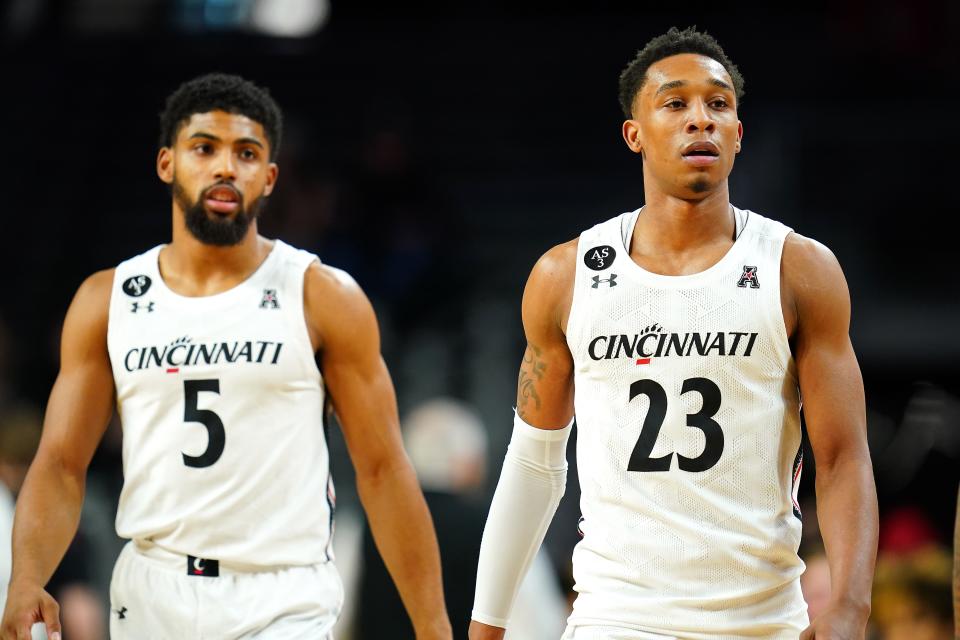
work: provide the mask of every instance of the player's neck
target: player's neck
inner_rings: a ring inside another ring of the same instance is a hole
[[[633,247],[647,247],[644,253],[683,253],[703,246],[732,241],[735,229],[735,222],[732,215],[727,185],[725,182],[720,188],[698,201],[680,199],[655,189],[646,189],[646,201],[643,210],[637,221],[633,236]]]
[[[216,246],[203,243],[191,234],[182,223],[174,225],[172,242],[161,250],[159,258],[160,271],[165,283],[172,290],[185,296],[203,296],[216,294],[236,286],[252,275],[268,256],[273,246],[273,242],[258,235],[255,219],[240,243],[230,246]]]

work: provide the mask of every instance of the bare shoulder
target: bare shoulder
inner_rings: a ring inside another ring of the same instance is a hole
[[[113,285],[115,269],[111,268],[96,272],[85,279],[78,288],[68,312],[68,316],[85,318],[91,321],[101,320],[105,327],[109,312],[109,306]]]
[[[783,254],[784,265],[792,272],[814,272],[825,269],[835,272],[841,268],[834,253],[825,245],[818,241],[792,231],[785,239]]]
[[[575,239],[555,246],[542,255],[533,268],[526,284],[523,299],[523,313],[525,326],[545,323],[559,328],[564,333],[572,301],[576,269],[576,259],[578,240]]]
[[[375,327],[376,323],[371,303],[355,279],[345,271],[315,261],[306,269],[304,285],[304,311],[314,349],[320,349],[324,342],[329,343],[332,338],[341,333],[358,332],[369,328],[371,324]]]
[[[542,255],[533,268],[530,279],[532,282],[535,278],[538,283],[560,284],[572,283],[575,275],[576,258],[578,239],[574,239],[567,242],[554,246]]]
[[[783,269],[784,277],[794,295],[800,295],[809,290],[819,291],[825,289],[846,291],[846,284],[841,267],[834,253],[822,243],[794,232],[787,236],[783,250]]]
[[[800,326],[822,323],[832,316],[841,325],[845,325],[849,318],[850,308],[850,298],[847,283],[838,260],[832,251],[822,243],[796,233],[790,233],[784,243],[782,278],[785,287],[784,298],[792,307]]]
[[[343,302],[355,297],[365,297],[361,289],[353,277],[345,271],[319,262],[313,262],[307,268],[305,275],[305,292],[308,297],[316,297],[331,298],[338,302]]]
[[[79,357],[98,355],[106,356],[106,345],[109,316],[109,308],[115,270],[111,268],[97,272],[86,278],[79,287],[67,312],[62,331],[61,349],[62,361],[67,361],[67,354],[75,354]]]
[[[115,272],[114,268],[98,271],[87,277],[79,287],[76,295],[77,299],[83,299],[84,303],[109,303]],[[106,304],[102,305],[106,308]]]

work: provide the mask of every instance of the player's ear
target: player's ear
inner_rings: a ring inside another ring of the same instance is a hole
[[[173,153],[171,148],[165,146],[159,150],[157,158],[157,173],[161,180],[167,184],[172,184],[174,171],[173,162]]]
[[[266,182],[264,190],[264,195],[269,196],[274,190],[279,170],[277,163],[270,162],[268,166]]]
[[[737,139],[735,147],[735,152],[738,153],[741,151],[743,134],[744,131],[742,122],[738,120],[738,130]]]
[[[622,126],[622,135],[628,147],[632,152],[640,154],[643,150],[641,130],[638,121],[631,119],[627,119]]]

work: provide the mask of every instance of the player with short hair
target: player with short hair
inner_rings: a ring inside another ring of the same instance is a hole
[[[14,565],[0,639],[28,639],[32,623],[43,622],[53,638],[59,637],[58,606],[43,589],[77,529],[87,467],[115,407],[123,425],[124,482],[117,518],[118,535],[130,539],[117,562],[111,586],[111,638],[330,638],[344,596],[331,551],[334,503],[325,420],[330,407],[338,416],[356,472],[358,490],[380,550],[403,599],[419,639],[451,639],[443,598],[437,543],[428,510],[401,442],[394,389],[380,353],[377,323],[369,301],[348,274],[320,263],[316,256],[258,234],[257,217],[276,184],[282,116],[268,92],[237,76],[210,74],[186,82],[169,97],[161,119],[162,138],[157,163],[159,178],[172,187],[173,240],[90,277],[81,285],[65,318],[61,349],[61,367],[48,404],[41,445],[18,501],[13,543]]]
[[[744,133],[737,110],[744,79],[713,38],[699,31],[674,29],[650,41],[621,75],[620,98],[626,119],[621,132],[629,149],[642,156],[645,206],[599,224],[547,252],[534,266],[523,296],[522,313],[527,345],[520,370],[514,431],[484,532],[470,638],[502,638],[520,580],[544,535],[565,487],[565,447],[575,413],[583,538],[572,555],[577,594],[565,639],[862,638],[868,616],[877,539],[876,495],[866,437],[863,383],[849,337],[850,301],[844,275],[830,250],[774,221],[729,203],[728,179]],[[816,458],[818,509],[833,581],[833,599],[824,613],[809,623],[799,584],[801,515],[795,499],[802,461],[800,414],[801,393],[810,442]]]

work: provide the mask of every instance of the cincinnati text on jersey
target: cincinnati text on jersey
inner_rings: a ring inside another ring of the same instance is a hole
[[[227,363],[263,363],[276,365],[283,346],[283,342],[261,341],[239,341],[227,342],[191,343],[188,338],[183,338],[162,347],[152,346],[134,347],[127,352],[124,358],[124,367],[130,372],[148,369],[152,367],[160,368],[183,367]]]
[[[626,334],[602,335],[594,337],[589,343],[588,352],[591,359],[599,361],[620,358],[646,358],[672,356],[709,355],[750,357],[758,336],[757,332],[696,332],[680,334],[661,331],[657,332],[647,332],[630,335]]]

